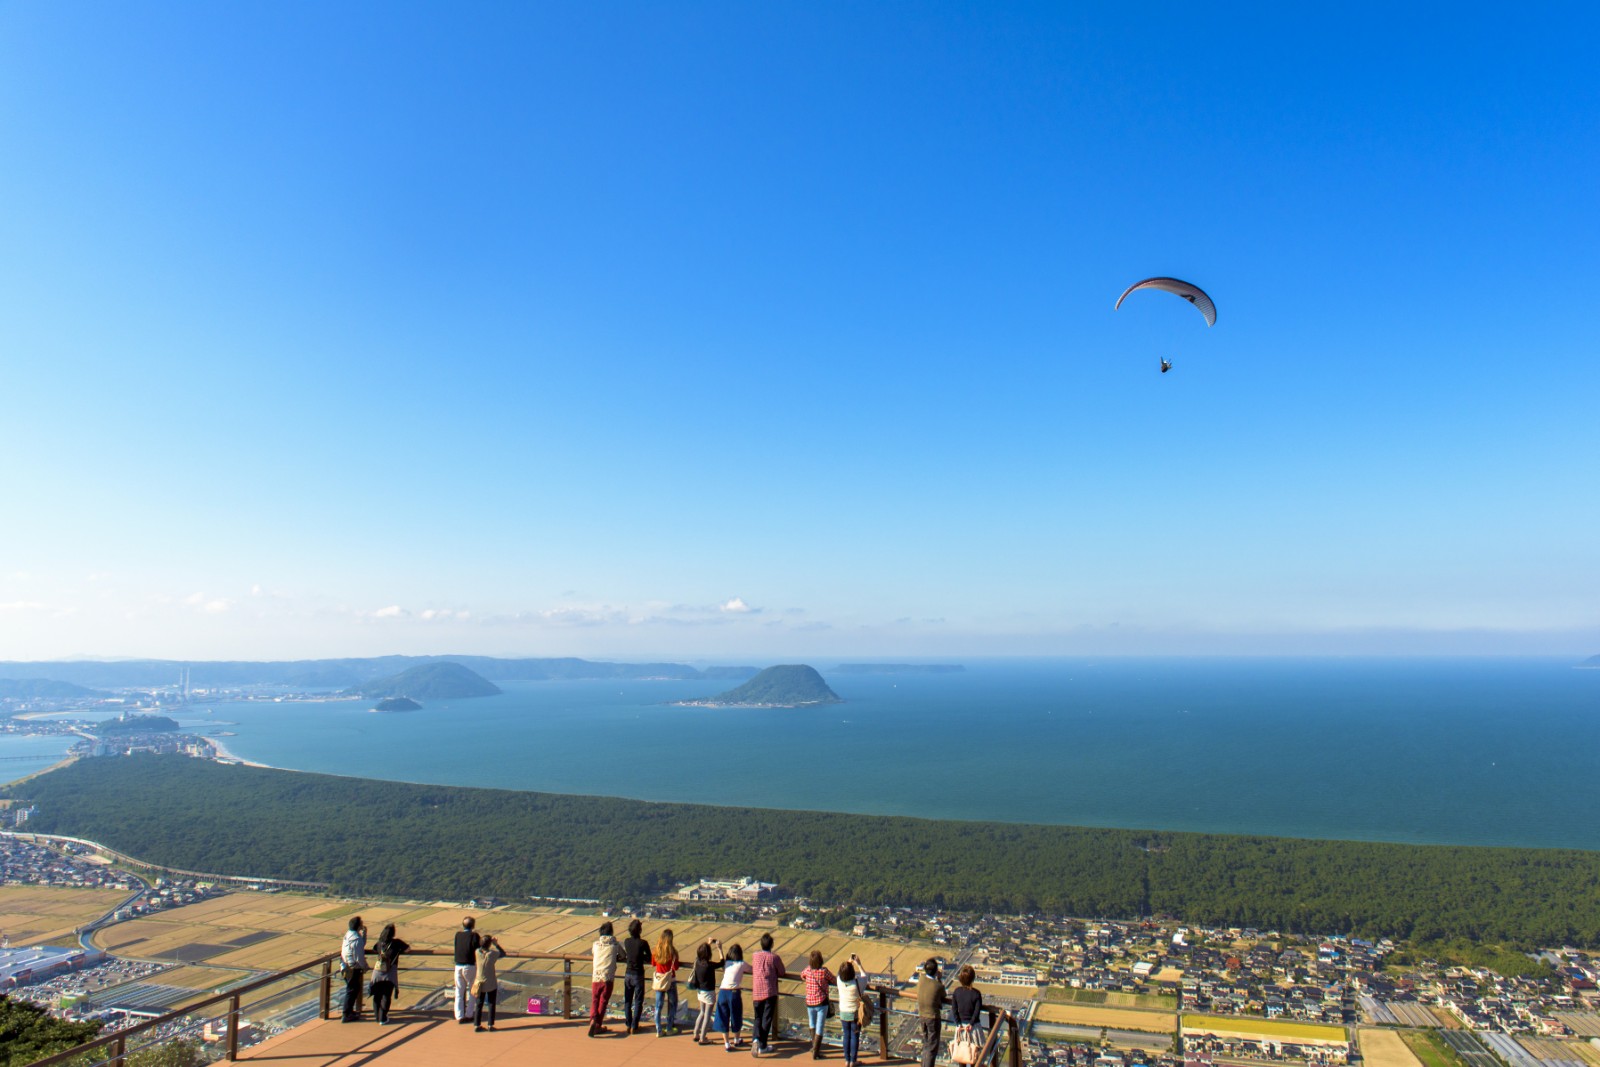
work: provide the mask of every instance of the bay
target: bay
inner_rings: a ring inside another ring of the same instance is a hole
[[[833,675],[828,680],[847,703],[816,709],[684,708],[669,702],[713,695],[724,683],[669,681],[510,682],[500,697],[429,703],[419,712],[374,715],[368,701],[216,704],[207,718],[236,735],[220,739],[239,757],[284,768],[408,781],[732,805],[1096,826],[1412,842],[1600,849],[1600,671],[1574,670],[1571,660],[1353,659],[1066,659],[971,662],[962,674]]]

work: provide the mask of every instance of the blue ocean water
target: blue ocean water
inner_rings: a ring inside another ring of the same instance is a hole
[[[281,767],[388,779],[738,805],[1100,826],[1414,842],[1600,848],[1600,671],[1574,670],[1570,660],[1111,659],[971,662],[960,675],[835,675],[828,679],[847,703],[810,710],[682,708],[667,703],[716,693],[719,682],[508,682],[503,696],[439,703],[405,714],[370,714],[367,702],[220,704],[211,715],[237,734],[224,740],[236,755]]]

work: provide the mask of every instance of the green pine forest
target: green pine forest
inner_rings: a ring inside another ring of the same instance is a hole
[[[1047,912],[1109,918],[1168,916],[1199,923],[1427,940],[1464,939],[1527,947],[1566,944],[1600,947],[1600,852],[1413,845],[951,821],[646,802],[625,799],[412,784],[227,765],[177,756],[140,756],[79,762],[11,787],[11,796],[38,805],[28,829],[87,837],[148,861],[182,869],[317,881],[351,895],[445,898],[559,896],[629,902],[699,877],[756,876],[801,894],[837,903],[918,905],[1003,913]]]

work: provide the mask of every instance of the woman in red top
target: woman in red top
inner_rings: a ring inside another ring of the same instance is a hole
[[[653,981],[655,992],[655,1028],[657,1037],[678,1033],[676,1018],[678,1009],[677,972],[680,961],[673,942],[673,935],[670,927],[661,934],[653,954],[655,974]]]
[[[821,1059],[824,1030],[828,1015],[829,991],[836,980],[834,975],[824,966],[824,960],[820,951],[812,950],[808,959],[809,966],[800,974],[805,986],[805,998],[809,1022],[813,1031],[812,1048],[812,1059]]]

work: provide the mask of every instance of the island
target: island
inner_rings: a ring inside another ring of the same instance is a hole
[[[402,712],[419,710],[423,705],[407,697],[398,696],[385,698],[379,701],[369,710],[373,712]]]
[[[708,699],[677,702],[679,706],[717,707],[794,708],[841,703],[842,699],[831,689],[815,669],[807,665],[778,665],[761,671],[744,684]]]
[[[851,663],[838,665],[833,672],[840,674],[946,674],[964,672],[965,666],[958,664],[913,664],[891,663]]]
[[[179,731],[179,724],[169,717],[158,715],[138,715],[109,720],[93,728],[95,732],[103,736],[126,734],[168,732]]]
[[[503,692],[500,688],[470,669],[457,663],[443,661],[416,666],[348,691],[347,695],[375,699],[398,697],[445,700],[493,696]]]

